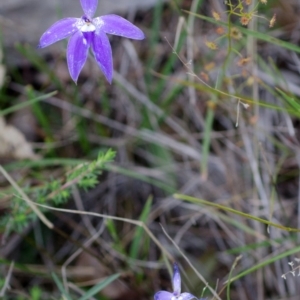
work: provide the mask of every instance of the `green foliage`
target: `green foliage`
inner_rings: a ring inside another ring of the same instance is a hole
[[[38,187],[28,187],[24,190],[31,199],[41,204],[47,204],[57,206],[65,204],[70,197],[72,187],[76,185],[85,191],[94,188],[99,182],[99,177],[106,164],[110,163],[115,158],[115,152],[111,150],[99,153],[97,159],[91,162],[82,163],[68,171],[65,175],[60,178],[53,180]],[[0,225],[7,233],[13,231],[21,232],[32,221],[36,220],[36,216],[30,209],[25,201],[18,195],[12,192],[13,195],[11,199],[9,212],[0,219]]]
[[[31,300],[37,300],[41,299],[42,291],[38,286],[35,286],[31,288],[30,292]]]

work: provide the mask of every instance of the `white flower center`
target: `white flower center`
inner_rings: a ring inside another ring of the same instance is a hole
[[[83,32],[92,32],[96,30],[96,27],[94,26],[95,25],[89,22],[85,22],[81,28],[79,29]]]
[[[75,25],[81,32],[92,32],[96,30],[96,26],[93,23],[93,22],[87,19],[84,19],[82,18],[78,20]]]

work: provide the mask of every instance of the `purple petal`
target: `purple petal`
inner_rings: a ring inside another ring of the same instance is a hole
[[[154,300],[171,300],[171,299],[174,295],[172,293],[165,291],[161,291],[157,292],[154,296]]]
[[[109,83],[111,83],[113,75],[113,63],[112,52],[109,40],[105,33],[101,30],[98,30],[94,32],[92,43],[92,47],[96,61],[104,74]]]
[[[88,34],[90,33],[85,33],[85,35],[80,31],[78,31],[70,38],[67,49],[67,60],[69,71],[71,77],[74,81],[76,83],[79,75],[86,61],[88,53],[88,51],[91,41],[91,35]]]
[[[81,1],[81,5],[84,12],[86,16],[90,19],[93,17],[96,11],[98,4],[98,0],[79,0]]]
[[[76,18],[67,18],[60,20],[55,23],[44,33],[40,39],[39,45],[38,46],[39,48],[43,48],[48,46],[73,34],[77,31],[78,31],[76,24],[80,19]]]
[[[181,290],[181,279],[179,271],[179,267],[178,267],[177,263],[174,263],[173,268],[173,278],[172,282],[173,286],[174,295],[177,296],[180,294]]]
[[[182,297],[179,299],[184,300],[197,299],[197,297],[189,293],[182,293],[180,296]]]
[[[138,40],[141,40],[145,38],[144,33],[137,27],[125,19],[117,15],[106,15],[94,19],[96,23],[97,23],[101,26],[101,30],[109,34],[111,34],[125,37]]]

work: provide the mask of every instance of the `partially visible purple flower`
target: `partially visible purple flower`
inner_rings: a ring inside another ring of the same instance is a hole
[[[67,63],[71,78],[76,82],[81,71],[87,59],[89,49],[91,46],[95,58],[99,66],[110,84],[113,76],[113,60],[111,47],[108,38],[105,34],[111,34],[138,40],[144,39],[144,35],[142,31],[134,25],[122,17],[115,15],[106,15],[99,17],[93,18],[98,5],[98,0],[80,0],[84,15],[80,18],[68,18],[62,19],[53,24],[41,37],[38,47],[43,48],[70,36],[67,49]]]
[[[198,299],[197,297],[189,293],[181,293],[181,279],[178,266],[177,263],[174,263],[173,270],[173,277],[172,281],[173,289],[173,293],[166,291],[161,291],[157,292],[154,296],[154,300],[183,300]]]

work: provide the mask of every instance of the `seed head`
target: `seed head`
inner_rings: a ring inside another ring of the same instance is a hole
[[[243,14],[240,19],[241,24],[245,26],[247,26],[251,20],[252,18],[252,16],[248,14]]]
[[[209,77],[207,73],[205,72],[201,72],[200,75],[201,79],[206,82],[210,81],[209,80]]]
[[[247,58],[242,58],[238,61],[237,65],[240,67],[244,66],[250,62],[251,61],[251,57],[245,57]]]
[[[213,9],[212,14],[213,18],[217,21],[220,21],[221,17],[220,19],[220,14],[218,13],[214,10]]]
[[[225,29],[222,27],[217,27],[216,29],[216,33],[219,35],[223,35],[225,33]]]
[[[276,21],[276,14],[274,14],[269,23],[269,27],[272,28],[274,25]]]
[[[230,30],[230,37],[234,39],[239,40],[243,37],[241,32],[240,31],[237,27],[232,27]]]
[[[205,41],[206,46],[210,49],[213,50],[217,50],[217,45],[213,42],[209,41]]]

